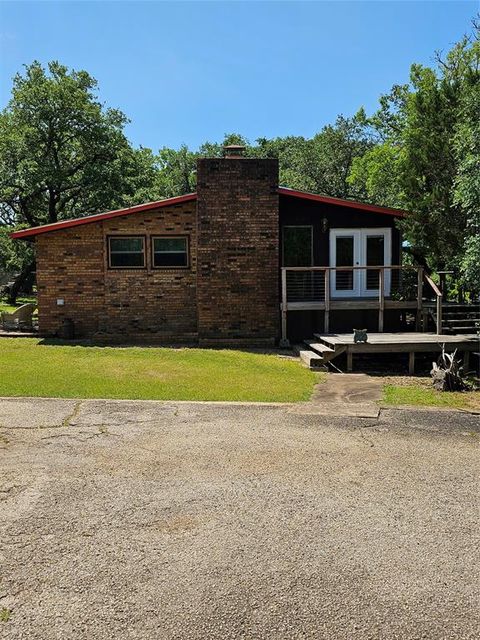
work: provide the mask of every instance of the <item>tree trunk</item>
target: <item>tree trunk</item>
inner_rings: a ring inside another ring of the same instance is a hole
[[[35,261],[33,260],[30,262],[26,263],[10,288],[8,295],[8,303],[11,305],[15,305],[19,293],[23,290],[33,282],[33,274],[35,270]]]

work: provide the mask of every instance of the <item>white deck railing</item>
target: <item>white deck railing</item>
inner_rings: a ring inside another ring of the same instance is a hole
[[[285,267],[281,268],[282,300],[281,304],[282,316],[282,337],[286,339],[287,311],[313,309],[324,310],[324,332],[329,333],[329,314],[331,310],[348,309],[378,309],[378,330],[383,331],[385,308],[415,309],[417,331],[423,323],[422,311],[425,291],[424,284],[427,284],[427,292],[432,294],[436,302],[436,316],[437,334],[442,332],[442,293],[421,266],[408,265],[370,266],[363,265],[351,267]]]

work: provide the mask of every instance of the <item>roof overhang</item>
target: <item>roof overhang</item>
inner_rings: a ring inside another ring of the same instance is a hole
[[[148,211],[196,200],[197,194],[192,193],[181,196],[174,197],[154,202],[147,203],[126,208],[62,221],[18,231],[10,233],[10,237],[17,239],[28,239],[41,234],[67,229],[74,227],[97,222],[114,218]]]
[[[15,239],[32,239],[38,235],[111,219],[117,217],[125,216],[157,209],[196,200],[198,194],[194,192],[189,194],[116,210],[58,222],[13,232],[9,235]],[[368,204],[346,199],[335,198],[291,189],[284,187],[279,187],[277,191],[279,195],[328,204],[351,208],[367,212],[393,216],[401,218],[408,214],[404,211],[391,208]]]

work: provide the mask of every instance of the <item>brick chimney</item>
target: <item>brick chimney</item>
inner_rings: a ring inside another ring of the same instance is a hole
[[[243,157],[244,148],[239,145],[230,145],[224,149],[225,158],[200,159],[197,164],[197,210],[198,232],[197,276],[198,325],[200,343],[272,343],[279,337],[279,226],[278,161],[274,159],[252,159]]]

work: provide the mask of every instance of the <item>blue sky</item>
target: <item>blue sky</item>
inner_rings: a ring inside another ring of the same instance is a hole
[[[0,0],[0,108],[8,101],[12,76],[26,63],[56,59],[73,68],[85,69],[99,81],[101,101],[123,110],[131,120],[126,133],[134,144],[154,148],[187,144],[194,148],[206,140],[222,140],[224,132],[240,132],[252,141],[261,136],[312,135],[340,114],[351,115],[362,105],[369,111],[375,109],[378,97],[396,83],[406,82],[411,62],[432,64],[434,50],[447,50],[471,27],[471,20],[480,9],[478,0],[376,2],[7,2]]]

